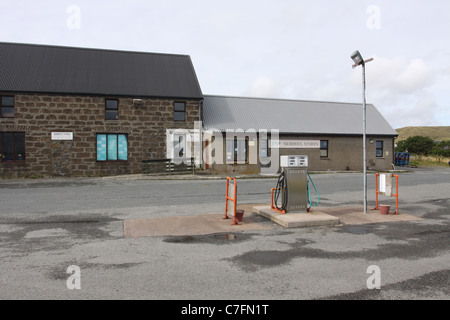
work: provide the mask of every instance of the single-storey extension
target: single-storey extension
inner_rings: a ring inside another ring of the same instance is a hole
[[[327,102],[238,97],[205,95],[203,103],[203,120],[205,147],[205,169],[228,174],[241,173],[271,173],[279,171],[279,156],[284,155],[308,155],[310,170],[326,171],[331,170],[363,170],[363,110],[361,104],[350,103]],[[367,162],[369,169],[378,170],[392,169],[394,158],[394,138],[398,135],[376,108],[372,104],[368,104],[366,133],[367,143]],[[221,140],[220,146],[213,143]]]

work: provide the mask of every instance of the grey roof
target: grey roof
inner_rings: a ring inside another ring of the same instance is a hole
[[[41,93],[105,95],[143,97],[165,97],[201,99],[203,95],[190,57],[186,55],[165,54],[80,48],[26,44],[0,43],[0,92],[18,92]]]
[[[362,104],[329,102],[272,99],[205,95],[203,104],[204,112],[204,129],[216,129],[224,131],[228,129],[256,130],[263,129],[278,129],[280,133],[305,134],[356,135],[363,135],[363,112]],[[367,120],[366,135],[398,135],[395,131],[372,104],[367,104]]]

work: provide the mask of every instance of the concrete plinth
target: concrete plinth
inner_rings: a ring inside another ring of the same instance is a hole
[[[281,214],[272,210],[269,206],[253,206],[253,212],[269,219],[285,228],[297,228],[302,227],[323,226],[327,226],[336,225],[340,223],[340,218],[321,212],[313,212],[291,213]]]

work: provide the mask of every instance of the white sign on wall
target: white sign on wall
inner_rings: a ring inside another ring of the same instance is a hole
[[[320,148],[320,140],[270,140],[270,148],[300,148],[304,149],[311,148]]]
[[[73,140],[73,132],[52,132],[51,135],[51,140]]]

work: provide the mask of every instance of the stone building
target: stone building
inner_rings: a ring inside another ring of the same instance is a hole
[[[142,160],[150,158],[166,158],[166,129],[181,128],[189,130],[194,128],[194,122],[201,120],[201,108],[202,93],[190,57],[185,55],[160,54],[22,44],[0,43],[0,176],[5,177],[53,176],[96,176],[139,173],[142,169]]]

